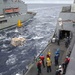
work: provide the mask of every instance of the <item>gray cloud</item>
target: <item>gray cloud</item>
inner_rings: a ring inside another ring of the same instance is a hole
[[[74,0],[22,0],[26,3],[73,3]]]

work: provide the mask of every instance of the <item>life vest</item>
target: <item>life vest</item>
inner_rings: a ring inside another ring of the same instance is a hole
[[[47,60],[46,64],[47,66],[51,66],[51,60]]]
[[[70,59],[71,58],[66,58],[65,61],[65,63],[69,63]]]
[[[50,58],[48,57],[45,59],[48,61],[50,61]]]
[[[37,67],[41,67],[42,63],[40,60],[38,63],[37,61]]]
[[[44,60],[44,56],[40,56],[39,58],[43,61]]]

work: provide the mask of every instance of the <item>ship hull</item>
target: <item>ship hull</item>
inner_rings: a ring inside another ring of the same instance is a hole
[[[34,17],[35,13],[31,12],[33,13],[29,14],[28,13],[16,16],[15,16],[11,18],[9,17],[10,18],[5,18],[1,20],[7,21],[1,24],[0,25],[0,30],[3,29],[9,28],[10,27],[17,26],[18,19],[19,20],[21,20],[21,22],[25,22]]]

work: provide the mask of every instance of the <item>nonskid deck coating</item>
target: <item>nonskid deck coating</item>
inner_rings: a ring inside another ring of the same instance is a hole
[[[57,68],[54,64],[54,58],[55,52],[57,48],[60,48],[60,53],[59,64],[60,66],[62,62],[63,62],[66,55],[67,48],[66,50],[65,45],[65,41],[63,40],[61,40],[60,45],[60,46],[56,44],[58,43],[49,43],[47,47],[46,48],[43,53],[46,58],[47,51],[48,53],[49,49],[51,51],[51,55],[52,65],[52,72],[48,73],[47,74],[46,68],[47,70],[46,66],[44,69],[42,66],[42,73],[39,75],[47,75],[52,74],[50,75],[55,75],[56,68]],[[36,63],[38,62],[35,62],[31,68],[30,68],[26,74],[23,75],[37,75],[37,68]],[[46,59],[45,62],[46,64]]]

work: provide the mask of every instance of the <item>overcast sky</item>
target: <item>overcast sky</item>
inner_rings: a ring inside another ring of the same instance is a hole
[[[68,3],[72,4],[74,0],[22,0],[26,3]]]

